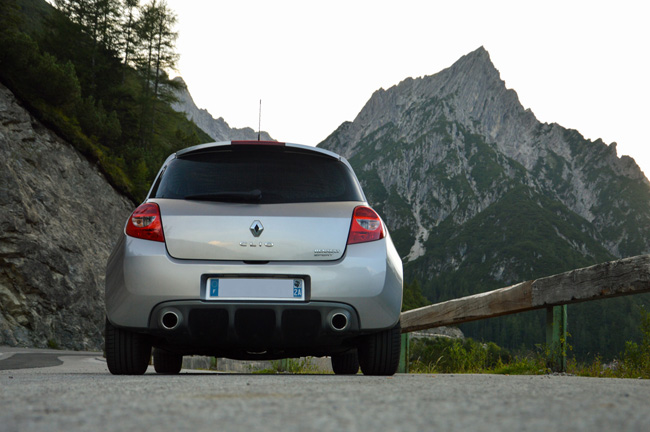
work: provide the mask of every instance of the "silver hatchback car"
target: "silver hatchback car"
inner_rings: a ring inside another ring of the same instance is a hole
[[[114,374],[143,374],[153,353],[155,372],[172,374],[180,372],[183,355],[203,355],[241,359],[274,359],[305,356],[329,356],[336,374],[356,374],[360,368],[366,375],[392,375],[397,371],[400,349],[399,319],[402,300],[402,264],[383,221],[368,204],[352,168],[343,157],[322,149],[287,143],[251,141],[234,141],[193,146],[171,155],[162,166],[144,203],[132,213],[109,259],[106,272],[106,313],[105,346],[109,371]]]

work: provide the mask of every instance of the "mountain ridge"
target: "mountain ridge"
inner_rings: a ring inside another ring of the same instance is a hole
[[[180,88],[174,92],[177,99],[177,101],[172,102],[171,106],[175,111],[185,113],[188,120],[192,121],[215,141],[246,140],[258,140],[258,133],[249,127],[241,128],[231,128],[227,122],[221,117],[216,119],[205,109],[198,108],[194,101],[184,80],[180,77],[176,77],[173,81],[180,84]],[[267,141],[273,140],[267,131],[261,131],[259,139]]]
[[[410,284],[417,280],[427,298],[435,303],[622,257],[650,253],[650,183],[631,157],[617,157],[615,144],[586,140],[578,131],[538,121],[531,110],[523,108],[514,89],[508,89],[483,46],[434,75],[406,79],[388,89],[376,90],[354,120],[342,124],[319,145],[349,159],[370,201],[386,221],[394,241],[405,262],[405,280]],[[473,324],[468,332],[508,346],[544,338],[532,322],[543,321],[543,315],[523,316]],[[597,322],[599,305],[575,306],[578,321],[574,332],[594,344],[577,347],[581,353],[605,350],[604,342],[588,337],[588,326]],[[630,330],[633,300],[623,299],[615,309],[618,325]]]
[[[350,137],[350,142],[357,142],[364,137],[361,132],[370,133],[374,130],[369,124],[380,127],[384,124],[377,120],[389,121],[398,114],[398,110],[386,110],[386,105],[392,105],[397,108],[405,106],[407,101],[414,103],[402,95],[407,92],[417,95],[420,101],[442,92],[447,97],[461,86],[463,92],[458,95],[457,100],[464,103],[456,111],[457,119],[469,125],[477,117],[485,119],[482,123],[482,131],[492,140],[503,146],[506,154],[517,160],[527,160],[526,155],[520,152],[524,147],[518,148],[513,146],[520,140],[512,138],[512,134],[502,128],[502,119],[507,116],[518,118],[517,126],[531,127],[541,124],[552,129],[555,134],[564,128],[556,123],[540,123],[530,108],[524,109],[515,90],[507,88],[498,71],[491,61],[488,51],[482,46],[478,49],[463,56],[451,66],[433,75],[416,78],[407,78],[386,90],[382,89],[376,90],[353,122],[345,122],[341,127],[356,125],[354,134]],[[622,156],[617,167],[625,169],[626,173],[633,178],[644,178],[646,183],[650,184],[632,158],[628,156]],[[484,94],[495,90],[503,95],[502,99],[506,102],[506,109],[497,109]],[[563,156],[568,156],[567,149],[557,145],[558,141],[552,141],[553,149]],[[354,154],[354,148],[350,149],[342,148],[343,155],[348,158]],[[482,100],[481,110],[477,109],[476,100]],[[608,146],[600,138],[593,142]],[[608,145],[616,150],[616,142]],[[474,83],[468,86],[462,84],[467,82]],[[529,169],[533,167],[523,164]],[[496,113],[501,113],[497,118]]]
[[[607,168],[616,176],[650,184],[632,158],[625,156],[618,158],[616,154],[616,144],[606,145],[601,140],[591,141],[585,139],[577,132],[554,123],[550,124],[538,122],[532,111],[522,107],[514,90],[506,88],[487,51],[482,47],[462,57],[451,66],[434,75],[418,78],[409,78],[386,90],[381,89],[375,92],[354,120],[343,124],[319,145],[352,159],[359,153],[359,145],[373,133],[385,136],[379,129],[392,125],[400,134],[399,138],[406,142],[413,142],[425,135],[418,125],[409,124],[410,112],[427,101],[435,101],[436,119],[451,119],[463,125],[466,133],[482,136],[502,154],[523,166],[528,173],[526,181],[537,188],[553,194],[569,208],[602,229],[610,215],[601,213],[600,217],[593,212],[594,205],[602,210],[609,198],[598,196],[591,186],[596,182],[601,189],[614,175],[610,175],[607,179],[589,179],[588,166],[576,160],[576,156],[590,158],[589,162]],[[616,239],[608,239],[607,248],[616,256],[629,255],[627,246],[621,249]],[[560,167],[545,166],[543,162],[551,158],[559,158]],[[400,172],[396,177],[404,177],[409,170],[408,165],[396,170]],[[644,236],[645,251],[650,251],[650,240],[646,232]],[[650,221],[650,207],[644,206],[646,222]],[[629,205],[622,201],[623,214]],[[409,196],[410,192],[403,188],[402,195]],[[449,132],[457,134],[457,128]]]

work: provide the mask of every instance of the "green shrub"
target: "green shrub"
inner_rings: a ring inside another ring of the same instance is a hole
[[[624,377],[636,378],[637,377],[648,379],[650,378],[650,312],[641,307],[640,309],[641,321],[639,326],[642,336],[642,340],[640,344],[633,342],[626,342],[626,346],[621,367],[621,371]]]
[[[416,339],[411,342],[410,354],[411,370],[415,372],[437,373],[479,373],[496,367],[510,361],[511,357],[509,352],[493,343],[482,344],[471,339],[452,339],[440,337],[432,339]]]

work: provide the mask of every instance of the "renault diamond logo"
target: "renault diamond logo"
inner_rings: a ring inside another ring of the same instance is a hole
[[[264,228],[260,221],[256,219],[250,227],[250,231],[255,237],[259,237],[264,229]]]

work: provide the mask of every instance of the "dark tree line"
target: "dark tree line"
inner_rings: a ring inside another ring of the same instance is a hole
[[[182,116],[170,109],[175,84],[167,73],[173,70],[179,57],[175,49],[177,16],[163,0],[151,0],[142,4],[137,0],[54,0],[55,9],[42,0],[2,0],[0,7],[0,79],[17,94],[35,115],[70,141],[90,158],[96,160],[113,184],[136,199],[142,198],[155,171],[165,156],[176,149],[208,140],[207,136]]]
[[[168,80],[167,72],[175,67],[178,57],[174,47],[178,34],[173,30],[177,20],[176,14],[169,8],[164,0],[152,0],[142,5],[136,0],[55,0],[55,4],[67,19],[68,23],[60,22],[54,28],[63,29],[70,25],[84,33],[87,37],[84,56],[77,63],[84,63],[86,88],[89,96],[98,99],[104,97],[98,85],[98,79],[107,79],[105,72],[110,66],[99,60],[100,57],[114,61],[120,59],[122,66],[121,74],[113,74],[109,82],[125,84],[127,71],[131,68],[137,71],[141,82],[142,94],[139,95],[140,119],[138,130],[138,138],[141,145],[146,148],[151,147],[155,126],[156,104],[159,99],[169,102],[170,94],[169,90],[174,85]]]

